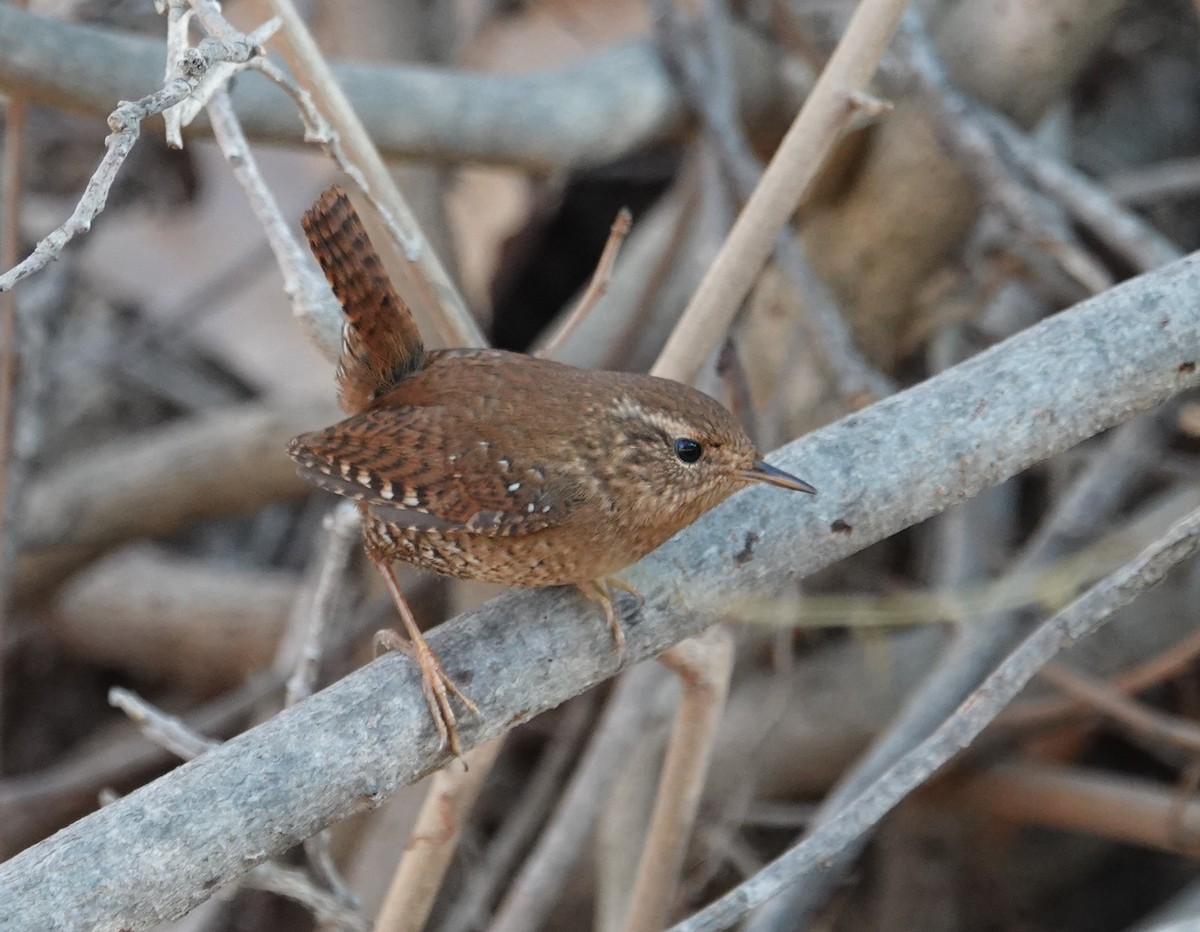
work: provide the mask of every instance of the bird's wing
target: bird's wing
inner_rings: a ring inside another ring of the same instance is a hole
[[[496,450],[476,436],[463,437],[459,419],[442,406],[428,406],[408,409],[376,409],[349,418],[323,430],[304,434],[290,441],[287,451],[300,466],[300,475],[323,488],[370,505],[373,513],[386,522],[428,529],[458,529],[488,535],[507,536],[529,533],[560,524],[583,499],[583,488],[518,451]]]

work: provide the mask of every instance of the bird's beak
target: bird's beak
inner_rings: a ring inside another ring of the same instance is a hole
[[[755,460],[752,468],[738,471],[739,477],[748,481],[762,482],[788,489],[815,495],[817,491],[812,485],[777,468],[772,466],[761,460]]]

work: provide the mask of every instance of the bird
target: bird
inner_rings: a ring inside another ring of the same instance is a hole
[[[364,548],[395,601],[409,638],[382,631],[378,643],[407,650],[420,668],[423,693],[442,746],[462,759],[452,696],[474,715],[476,705],[453,683],[426,642],[404,600],[391,564],[398,560],[451,577],[526,587],[574,586],[601,607],[617,653],[624,651],[624,633],[614,608],[614,588],[638,593],[615,576],[743,486],[758,482],[815,495],[815,487],[767,463],[731,413],[708,395],[678,382],[642,374],[588,370],[500,349],[426,349],[411,313],[389,279],[349,198],[337,185],[323,193],[302,218],[302,229],[346,317],[337,375],[338,399],[346,419],[292,439],[287,448],[301,476],[319,487],[357,502],[364,526]]]

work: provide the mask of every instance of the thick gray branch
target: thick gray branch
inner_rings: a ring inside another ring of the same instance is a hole
[[[338,80],[384,155],[450,161],[482,161],[546,170],[603,163],[678,135],[687,123],[687,108],[661,64],[652,41],[619,44],[584,62],[555,71],[519,76],[499,76],[425,67],[344,64],[334,67]],[[100,115],[108,114],[118,99],[133,99],[161,86],[166,47],[162,41],[45,18],[11,4],[0,3],[0,92],[18,91],[29,102]],[[247,135],[253,141],[301,143],[301,123],[284,95],[259,74],[246,74],[230,94]],[[742,115],[753,120],[782,99],[767,45],[745,31],[733,32]],[[208,125],[200,118],[191,130],[209,133]]]
[[[627,663],[640,661],[700,631],[740,598],[779,588],[948,507],[1200,381],[1200,256],[1192,256],[1128,283],[1053,318],[906,392],[900,393],[782,448],[774,460],[819,485],[816,501],[763,488],[742,492],[628,572],[645,596],[644,611],[627,622]],[[260,726],[51,837],[0,866],[0,931],[141,928],[185,912],[222,884],[354,810],[371,805],[443,763],[411,662],[399,654],[386,656]],[[429,638],[452,678],[470,692],[482,712],[460,728],[465,747],[473,746],[561,702],[616,671],[609,638],[592,605],[570,591],[511,593],[441,627]]]

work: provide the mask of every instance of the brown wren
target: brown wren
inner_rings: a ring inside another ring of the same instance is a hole
[[[461,757],[449,693],[476,709],[447,677],[405,605],[390,565],[396,559],[449,576],[527,587],[573,585],[602,606],[618,652],[625,639],[612,602],[613,574],[644,556],[748,482],[762,482],[813,494],[813,486],[765,463],[732,415],[716,401],[687,385],[645,375],[586,370],[491,348],[426,351],[410,312],[392,286],[352,204],[337,186],[326,191],[301,220],[310,245],[347,317],[337,377],[340,406],[351,416],[330,427],[294,438],[287,447],[302,476],[321,487],[359,502],[367,554],[383,575],[407,628],[411,646],[399,642],[419,663],[424,693],[443,745]]]

